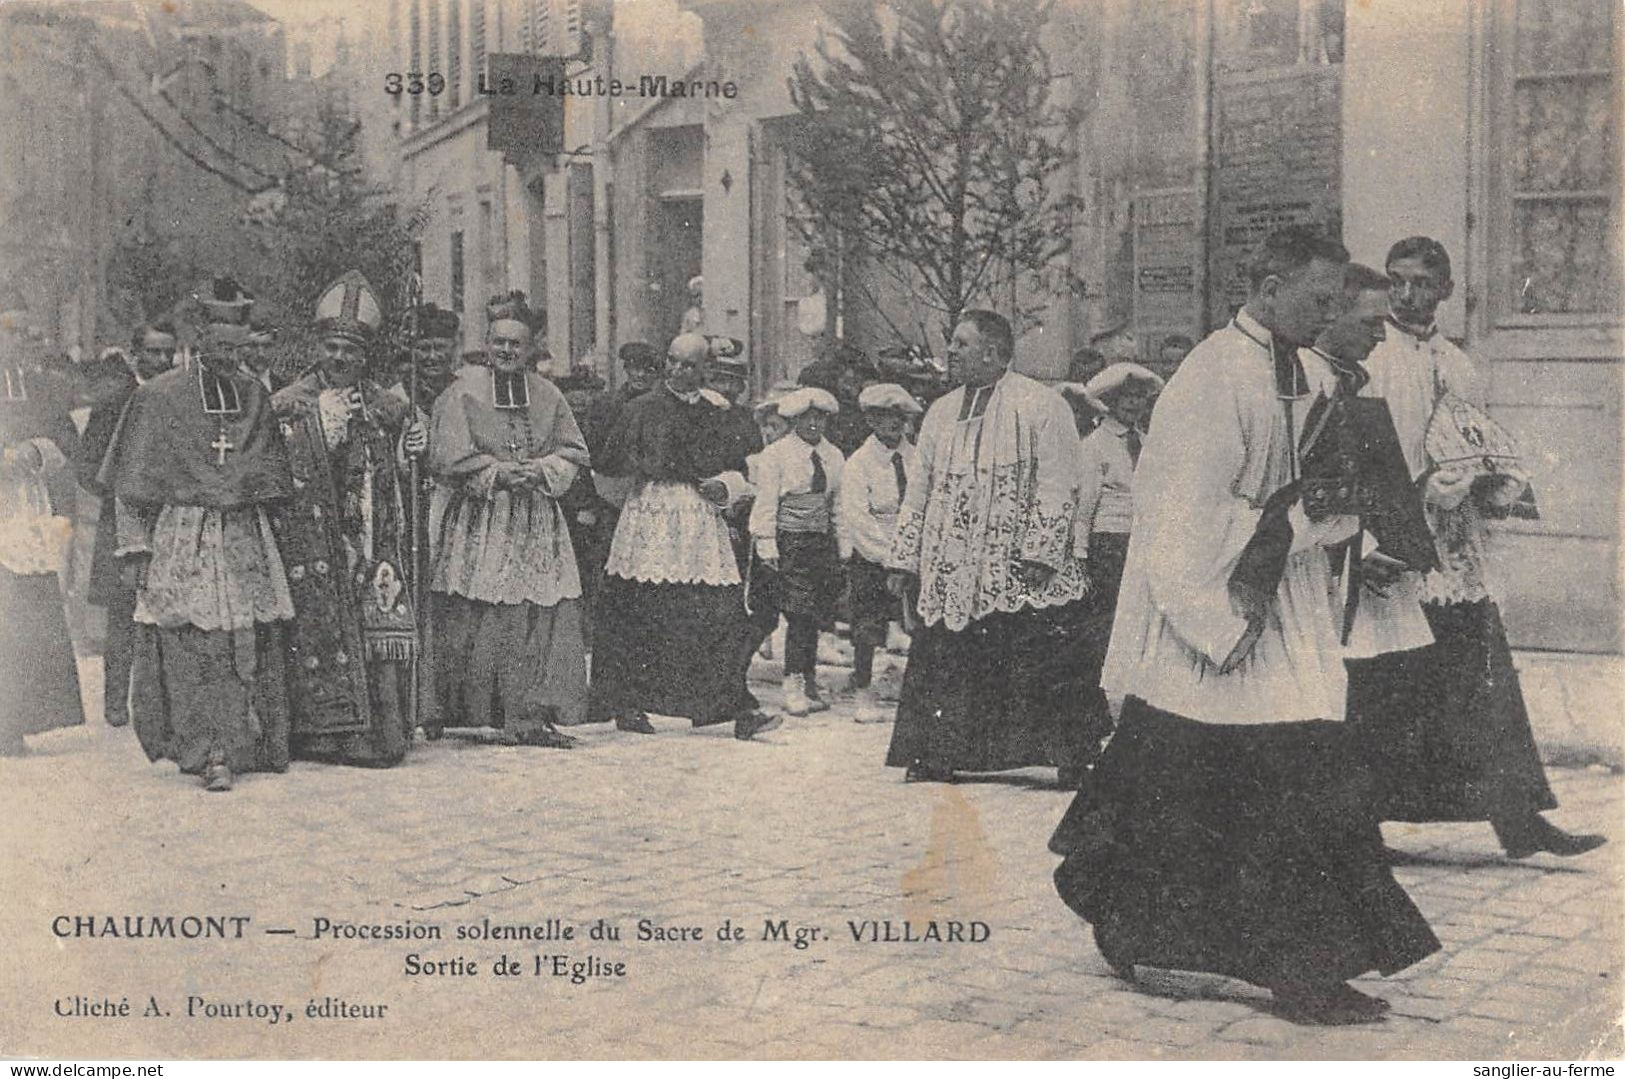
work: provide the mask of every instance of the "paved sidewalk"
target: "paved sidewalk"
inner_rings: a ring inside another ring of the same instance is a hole
[[[847,705],[741,744],[723,729],[658,719],[654,738],[589,726],[574,752],[500,747],[460,737],[417,747],[402,768],[381,772],[298,763],[286,776],[245,776],[231,795],[210,795],[167,765],[147,765],[130,731],[88,727],[33,738],[34,754],[0,763],[7,798],[1,975],[14,987],[0,1016],[0,1056],[621,1056],[1570,1058],[1621,1055],[1621,841],[1575,861],[1504,862],[1486,825],[1401,826],[1389,838],[1419,860],[1397,870],[1446,945],[1443,953],[1395,979],[1363,985],[1393,1001],[1393,1016],[1377,1026],[1325,1030],[1275,1019],[1261,990],[1221,979],[1152,972],[1138,989],[1110,976],[1081,925],[1055,897],[1045,841],[1069,800],[1045,769],[952,785],[909,785],[881,766],[890,726],[855,724]],[[50,931],[56,915],[248,914],[253,920],[243,941],[57,940]],[[1601,769],[1553,769],[1562,826],[1619,833],[1625,779]],[[848,921],[894,923],[985,922],[990,938],[980,943],[855,943]],[[312,939],[314,921],[442,926],[441,942]],[[543,925],[553,917],[578,928],[571,943],[456,941],[456,926]],[[278,1002],[294,1009],[294,1023],[185,1015],[189,995],[218,1004]],[[531,975],[535,954],[626,963],[624,978]],[[131,1019],[60,1018],[54,1010],[73,997],[131,999]],[[388,1006],[383,1019],[321,1019],[304,1012],[327,998]],[[407,974],[408,954],[480,964],[478,976]],[[702,928],[702,941],[637,941],[637,922]],[[522,975],[494,978],[487,967],[501,953],[522,959]],[[620,942],[581,939],[598,918],[621,926]],[[716,940],[724,918],[745,929],[743,942]],[[765,924],[783,919],[790,940],[763,940]],[[820,931],[804,948],[792,943],[798,926]],[[169,1015],[142,1019],[149,996]]]

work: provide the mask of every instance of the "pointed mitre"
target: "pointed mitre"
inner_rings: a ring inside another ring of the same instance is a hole
[[[358,271],[350,270],[329,285],[318,300],[315,313],[317,330],[324,336],[344,336],[365,344],[375,337],[382,323],[382,311],[376,291]]]

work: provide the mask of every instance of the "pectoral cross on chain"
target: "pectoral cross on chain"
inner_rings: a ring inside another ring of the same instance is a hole
[[[217,466],[224,467],[227,452],[236,449],[235,445],[228,440],[223,424],[216,440],[210,444],[210,448],[217,450]]]

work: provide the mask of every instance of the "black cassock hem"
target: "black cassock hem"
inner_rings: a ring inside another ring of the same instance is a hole
[[[1056,607],[988,615],[955,632],[941,624],[920,627],[913,635],[886,765],[905,768],[917,759],[931,766],[968,771],[996,771],[1042,765],[1063,766],[1086,761],[1109,729],[1109,714],[1102,725],[1089,706],[1087,623],[1091,614],[1089,602],[1082,600]]]
[[[1374,971],[1393,974],[1438,951],[1439,941],[1388,867],[1378,826],[1367,810],[1371,787],[1365,770],[1351,763],[1351,742],[1343,724],[1325,721],[1248,725],[1203,724],[1128,699],[1115,737],[1051,839],[1051,850],[1066,857],[1054,876],[1062,899],[1085,920],[1105,928],[1133,960],[1148,965],[1229,975],[1271,988],[1344,980]]]
[[[1519,680],[1496,604],[1486,600],[1468,603],[1423,605],[1436,642],[1423,648],[1349,662],[1347,723],[1376,784],[1375,801],[1380,819],[1417,822],[1516,819],[1557,806],[1536,747]]]
[[[594,619],[588,722],[601,722],[642,712],[684,717],[704,723],[722,722],[750,711],[753,700],[746,688],[750,636],[741,585],[655,584],[606,575],[600,588]]]

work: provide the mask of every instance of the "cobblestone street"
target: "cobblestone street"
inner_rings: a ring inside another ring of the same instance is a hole
[[[1069,799],[1042,770],[950,785],[907,785],[881,765],[890,725],[855,723],[847,705],[747,742],[657,717],[655,738],[589,726],[574,752],[500,747],[457,736],[416,748],[403,766],[386,773],[297,762],[286,776],[245,776],[231,795],[206,795],[193,779],[145,762],[132,732],[93,725],[34,738],[30,757],[0,761],[7,801],[4,973],[13,990],[0,1021],[0,1054],[34,1056],[493,1056],[1584,1058],[1619,1056],[1622,777],[1601,769],[1553,769],[1563,827],[1614,832],[1616,843],[1580,860],[1504,861],[1487,825],[1390,826],[1389,841],[1415,858],[1397,871],[1446,944],[1443,953],[1389,981],[1361,985],[1392,1000],[1392,1016],[1376,1026],[1315,1030],[1274,1018],[1263,991],[1221,979],[1142,971],[1140,989],[1111,977],[1083,928],[1054,895],[1046,839]],[[243,940],[55,939],[51,922],[62,915],[250,915]],[[848,922],[926,922],[986,922],[985,943],[857,943]],[[364,924],[439,924],[441,941],[312,939],[315,919]],[[570,943],[458,941],[457,926],[542,925],[551,917],[578,928]],[[533,976],[534,955],[626,963],[622,978]],[[213,1004],[282,1003],[297,1018],[272,1026],[263,1018],[208,1018],[190,996]],[[315,1019],[305,1005],[328,998],[388,1006],[381,1019]],[[131,1001],[130,1018],[63,1018],[74,997]],[[408,954],[478,963],[476,976],[406,974]],[[699,927],[700,942],[638,941],[637,922]],[[803,944],[763,938],[767,921],[820,930]],[[621,927],[618,943],[584,939],[598,918]],[[493,977],[489,964],[503,953],[520,961],[515,976]],[[742,942],[717,940],[724,919],[744,929]]]

